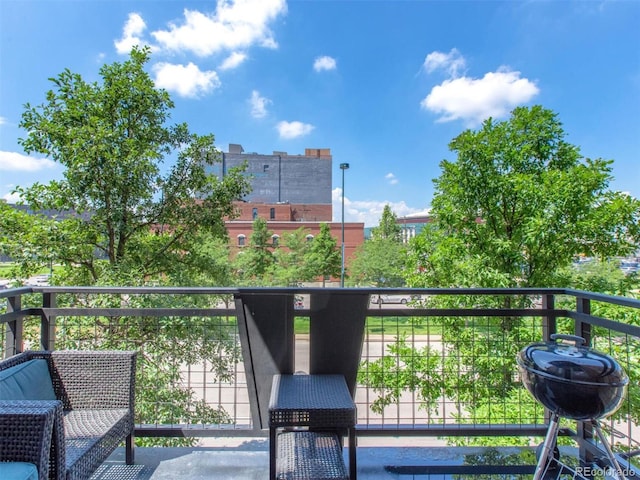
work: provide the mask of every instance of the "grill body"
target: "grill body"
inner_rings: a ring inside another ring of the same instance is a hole
[[[552,341],[531,344],[520,351],[516,358],[522,381],[534,398],[553,413],[534,476],[535,480],[541,479],[549,465],[550,457],[555,450],[559,425],[559,416],[592,423],[597,434],[604,447],[612,467],[616,469],[620,479],[624,479],[623,471],[615,458],[599,424],[598,420],[615,412],[624,401],[629,380],[623,369],[612,357],[587,347],[583,338],[571,335],[556,335],[551,336]],[[568,341],[573,343],[556,342],[556,340]]]

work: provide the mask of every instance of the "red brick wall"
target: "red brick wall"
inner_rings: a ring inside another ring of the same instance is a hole
[[[329,223],[331,234],[336,240],[338,248],[341,248],[341,222],[294,222],[268,221],[268,229],[272,234],[281,237],[285,233],[294,231],[302,227],[308,230],[311,235],[317,235],[320,231],[320,223]],[[364,241],[364,223],[345,223],[345,264],[348,268],[349,262],[355,251]],[[238,246],[238,238],[241,234],[245,236],[245,246],[249,244],[250,239],[252,232],[253,221],[243,221],[236,220],[226,222],[231,247],[237,249],[244,248]]]
[[[254,217],[254,208],[258,216],[268,221],[321,222],[330,222],[332,219],[332,205],[316,204],[269,204],[253,203],[235,202],[234,205],[239,216],[233,219],[236,221],[253,221]]]

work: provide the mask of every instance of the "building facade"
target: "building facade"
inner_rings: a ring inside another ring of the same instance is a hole
[[[342,244],[343,226],[341,222],[333,222],[332,199],[332,157],[330,149],[320,149],[306,148],[304,155],[290,155],[286,152],[275,151],[271,154],[246,153],[240,144],[229,144],[229,152],[222,152],[222,162],[214,166],[213,173],[221,179],[231,168],[246,165],[245,175],[250,179],[252,191],[240,201],[235,203],[237,217],[226,222],[231,246],[240,249],[247,245],[252,233],[253,222],[257,217],[267,221],[267,227],[272,233],[273,246],[278,245],[283,234],[302,228],[308,231],[309,241],[319,233],[321,223],[328,223],[332,235],[336,240],[338,247]],[[364,241],[364,223],[344,223],[345,263],[348,267],[349,262],[356,250]]]
[[[314,218],[315,213],[310,213],[308,217],[303,216],[307,213],[303,208],[296,208],[299,221],[331,221],[332,159],[330,149],[315,149],[307,148],[304,155],[290,155],[286,152],[274,152],[270,154],[246,153],[240,144],[229,144],[229,152],[222,152],[222,162],[211,167],[213,172],[220,179],[232,168],[246,165],[245,175],[250,178],[252,190],[243,200],[248,203],[267,204],[277,204],[326,206],[323,218]]]
[[[428,212],[419,213],[397,218],[396,223],[400,226],[401,232],[401,236],[403,243],[407,243],[421,232],[426,225],[432,221],[432,218]]]
[[[433,221],[428,209],[427,211],[396,218],[396,225],[398,225],[400,229],[400,237],[403,243],[407,244],[411,239],[420,234],[427,224]],[[372,236],[372,227],[366,227],[364,233],[365,239],[370,240]]]
[[[336,239],[338,247],[341,245],[342,225],[340,222],[295,222],[267,221],[268,228],[271,233],[272,244],[275,248],[280,245],[280,240],[286,233],[290,233],[302,227],[307,233],[307,238],[310,242],[320,231],[320,226],[325,223],[329,225],[331,234]],[[226,222],[230,245],[236,251],[248,246],[253,229],[253,221],[234,220]],[[345,247],[345,263],[347,267],[351,258],[358,247],[364,242],[363,223],[345,223],[344,227]]]

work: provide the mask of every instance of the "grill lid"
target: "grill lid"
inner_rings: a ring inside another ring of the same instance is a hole
[[[534,374],[558,381],[593,385],[622,386],[628,384],[628,378],[620,365],[611,357],[605,354],[584,346],[585,338],[571,335],[553,334],[550,342],[543,342],[531,344],[520,351],[517,359],[519,366]],[[575,344],[559,343],[554,340],[572,340]]]

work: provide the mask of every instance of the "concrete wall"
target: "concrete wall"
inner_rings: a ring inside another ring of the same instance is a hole
[[[264,203],[317,204],[331,204],[332,176],[332,159],[329,149],[307,149],[306,155],[289,155],[285,152],[275,152],[271,155],[244,152],[236,153],[243,148],[231,145],[229,149],[231,153],[222,153],[222,166],[217,165],[211,170],[219,177],[234,167],[241,166],[246,160],[247,168],[245,175],[251,176],[252,192],[243,199],[248,202]]]

